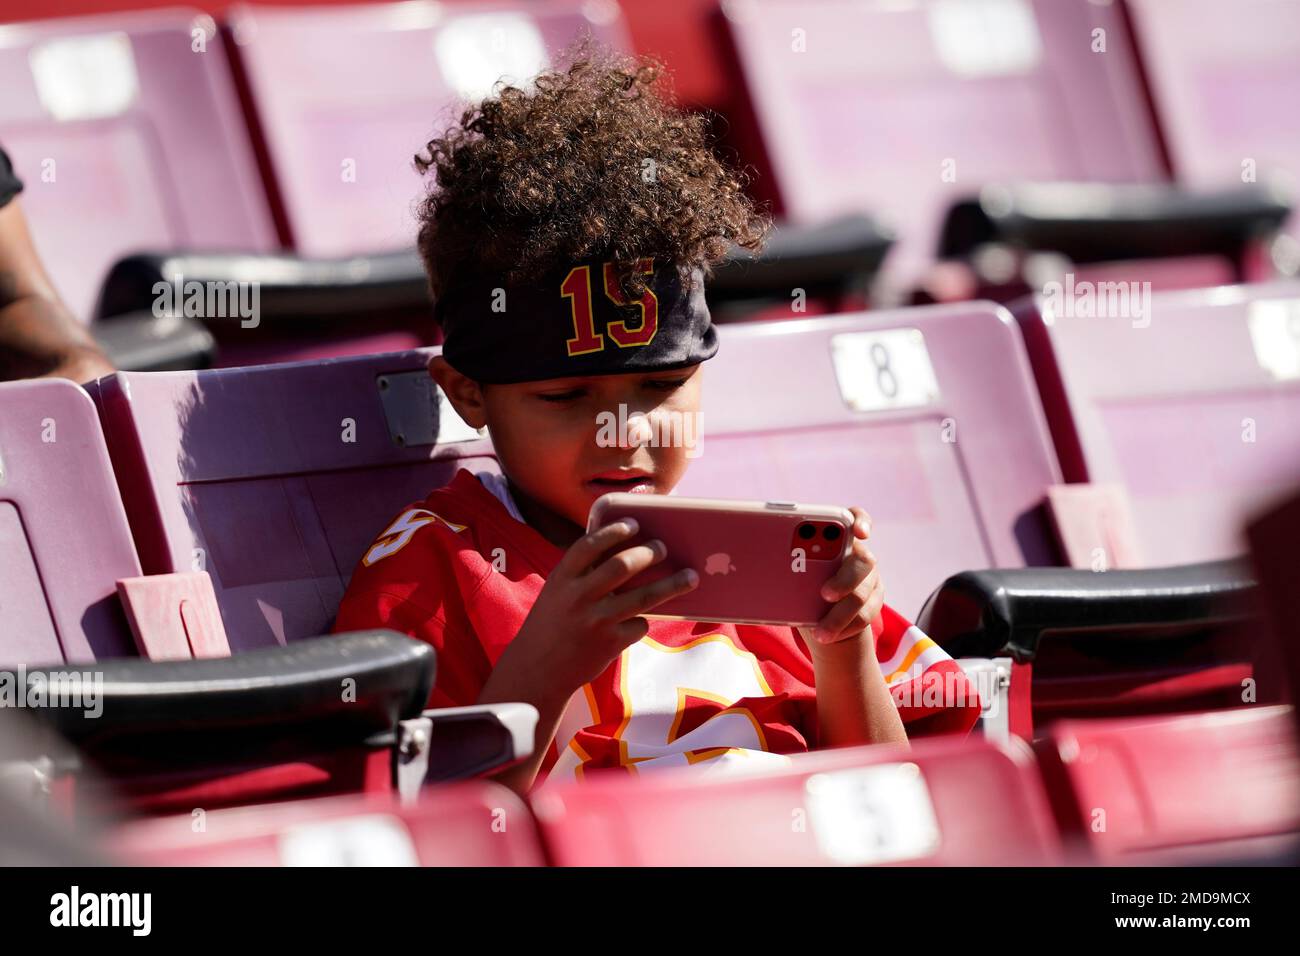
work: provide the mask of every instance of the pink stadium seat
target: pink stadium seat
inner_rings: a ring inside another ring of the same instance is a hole
[[[614,2],[583,3],[572,0],[498,4],[414,2],[307,8],[244,6],[230,12],[231,33],[246,74],[296,249],[307,255],[343,255],[410,247],[415,231],[412,208],[428,184],[415,172],[411,158],[456,114],[458,102],[468,95],[484,96],[502,73],[524,80],[546,66],[551,56],[583,32],[590,32],[605,43],[624,50],[628,45],[621,13]]]
[[[799,223],[857,208],[879,216],[899,230],[900,242],[885,270],[898,283],[910,283],[934,254],[942,218],[949,203],[994,181],[1156,181],[1165,175],[1120,6],[1079,0],[983,0],[979,2],[849,3],[838,0],[730,0],[723,6],[785,213]],[[1105,55],[1093,51],[1097,30],[1104,35]]]
[[[92,316],[100,283],[114,261],[141,248],[205,247],[269,251],[278,244],[221,41],[210,18],[194,10],[174,9],[0,26],[0,140],[27,187],[21,197],[40,252],[58,290],[83,322]]]
[[[1066,480],[1123,484],[1130,499],[1142,562],[1149,567],[1227,558],[1245,551],[1240,532],[1246,517],[1266,501],[1289,490],[1300,471],[1300,300],[1300,283],[1280,282],[1197,291],[1153,294],[1146,315],[1107,306],[1105,316],[1089,315],[1067,302],[1024,302],[1017,309]]]
[[[821,751],[792,757],[789,768],[714,777],[701,767],[630,778],[621,771],[594,773],[584,780],[538,791],[531,800],[551,862],[557,865],[604,866],[780,866],[901,863],[939,865],[1042,865],[1060,862],[1060,849],[1050,811],[1027,750],[998,748],[979,740],[940,739],[917,742],[909,752],[882,746]]]
[[[121,861],[138,865],[169,866],[533,866],[545,863],[529,809],[512,792],[491,782],[471,782],[424,790],[415,804],[403,805],[390,795],[347,796],[206,812],[202,829],[197,831],[192,813],[126,824],[109,838],[107,849]]]
[[[189,372],[121,373],[101,381],[101,412],[120,486],[146,573],[205,570],[211,575],[233,653],[327,633],[354,566],[379,531],[403,505],[451,479],[458,468],[495,469],[489,442],[469,433],[474,440],[434,442],[440,421],[427,364],[431,349],[285,365]]]
[[[1264,852],[1292,843],[1300,826],[1300,755],[1297,751],[1290,706],[1261,707],[1245,704],[1235,710],[1169,717],[1060,722],[1037,748],[1043,775],[1064,834],[1071,841],[1083,844],[1099,863],[1193,862],[1225,856]]]
[[[722,328],[719,355],[704,366],[703,440],[678,490],[684,495],[862,505],[873,517],[872,547],[887,562],[889,601],[902,612],[914,616],[929,593],[949,575],[972,568],[1017,567],[1058,563],[1041,507],[1047,486],[1061,480],[1021,340],[1007,311],[987,303],[959,304],[798,320],[747,323]]]
[[[0,383],[0,667],[80,663],[136,653],[118,602],[115,579],[140,575],[140,568],[93,402],[81,388],[61,378]]]
[[[1288,119],[1300,98],[1300,2],[1293,0],[1126,0],[1174,173],[1184,183],[1201,186],[1235,185],[1244,181],[1277,182],[1293,194],[1300,188],[1300,125]],[[1292,234],[1296,234],[1300,219],[1291,217]]]

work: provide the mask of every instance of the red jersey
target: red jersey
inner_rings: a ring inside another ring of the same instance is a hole
[[[626,772],[705,763],[715,768],[789,762],[784,755],[813,749],[818,743],[813,661],[802,639],[793,628],[650,619],[648,633],[570,699],[536,781],[570,779],[599,768],[624,768]],[[522,626],[548,576],[565,552],[508,511],[506,491],[491,492],[476,475],[462,469],[449,484],[405,509],[377,539],[356,568],[336,618],[335,632],[387,627],[429,642],[437,651],[436,681],[429,707],[473,705],[498,659]],[[877,656],[910,735],[968,732],[980,714],[979,698],[957,664],[910,622],[886,606],[875,628]]]

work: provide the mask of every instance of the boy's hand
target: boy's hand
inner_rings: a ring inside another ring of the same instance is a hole
[[[685,568],[657,582],[614,594],[616,588],[666,556],[666,547],[657,539],[604,556],[608,552],[636,534],[636,520],[628,518],[602,527],[576,540],[552,572],[509,650],[526,656],[566,697],[602,673],[621,652],[647,634],[649,622],[639,616],[669,599],[694,589],[700,580],[697,571]]]
[[[873,555],[866,544],[871,528],[871,518],[864,509],[854,506],[849,509],[855,517],[852,550],[838,570],[822,587],[822,598],[835,603],[812,632],[814,643],[825,645],[843,641],[864,633],[870,634],[870,625],[879,614],[884,600],[883,584]]]

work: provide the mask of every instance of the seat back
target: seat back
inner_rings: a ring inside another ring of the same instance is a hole
[[[140,575],[139,564],[93,402],[82,388],[60,378],[0,383],[0,666],[79,663],[136,653],[115,591],[115,579]]]
[[[196,833],[191,814],[130,823],[111,836],[107,846],[121,858],[135,864],[171,866],[530,866],[543,864],[540,844],[528,810],[513,793],[494,783],[474,782],[442,786],[422,793],[416,804],[403,806],[388,796],[348,796],[221,810],[205,814],[204,828]],[[493,824],[504,814],[509,818],[508,830]]]
[[[721,327],[719,353],[703,367],[702,444],[677,490],[685,495],[861,505],[873,516],[872,548],[887,566],[889,603],[913,616],[931,591],[950,574],[971,568],[1057,564],[1042,506],[1046,487],[1061,479],[1020,337],[1005,309],[979,302]]]
[[[1234,186],[1244,182],[1279,182],[1293,194],[1300,188],[1300,124],[1287,120],[1300,98],[1300,4],[1292,0],[1239,0],[1231,5],[1209,0],[1127,0],[1151,93],[1176,177],[1193,186]],[[1290,222],[1293,235],[1300,227],[1300,219],[1293,215]]]
[[[0,139],[27,187],[21,197],[38,249],[59,293],[84,322],[92,317],[99,287],[113,262],[140,249],[169,249],[184,246],[268,251],[276,246],[276,237],[221,40],[210,17],[195,10],[175,9],[4,25],[0,53]]]
[[[555,0],[540,3],[470,4],[416,0],[410,2],[307,8],[244,6],[231,11],[230,26],[260,120],[277,185],[297,250],[310,255],[343,255],[410,247],[415,234],[413,207],[428,185],[414,170],[412,158],[457,115],[467,97],[483,98],[501,75],[523,82],[550,64],[553,54],[586,31],[612,46],[628,48],[618,5]]]
[[[496,470],[489,441],[481,439],[441,402],[425,367],[435,350],[412,351],[306,363],[194,372],[121,373],[101,381],[101,412],[131,525],[147,573],[206,570],[211,577],[233,652],[327,633],[356,563],[379,531],[406,505],[449,481],[458,469]]]
[[[731,0],[725,8],[747,91],[786,214],[798,221],[811,221],[855,208],[877,215],[901,232],[885,271],[897,281],[909,281],[935,255],[940,224],[950,202],[995,181],[1150,181],[1165,176],[1120,7],[1081,0],[1006,0],[843,3],[836,0]],[[1104,42],[1104,56],[1092,49]]]
[[[951,865],[1044,865],[1058,862],[1059,846],[1048,806],[1028,753],[1018,748],[1003,750],[981,740],[940,738],[915,742],[909,752],[883,746],[842,749],[795,755],[787,768],[721,775],[704,766],[631,776],[622,770],[589,773],[584,780],[540,789],[531,800],[551,861],[557,865],[618,866],[870,865],[892,863]]]
[[[1042,298],[1016,307],[1044,397],[1044,402],[1067,480],[1122,483],[1128,491],[1142,559],[1149,567],[1213,560],[1244,552],[1241,529],[1247,516],[1266,501],[1290,490],[1300,467],[1300,285],[1293,281],[1152,295],[1144,309],[1123,308],[1131,289],[1114,299],[1099,285],[1090,305],[1081,297]]]
[[[1253,841],[1295,832],[1300,826],[1300,767],[1290,706],[1261,707],[1245,704],[1235,710],[1164,717],[1059,722],[1038,747],[1043,774],[1065,835],[1081,841],[1100,862],[1119,863],[1140,853],[1151,854],[1193,847],[1205,853],[1238,854]]]

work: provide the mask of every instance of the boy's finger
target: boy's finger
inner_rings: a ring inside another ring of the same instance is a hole
[[[601,527],[583,536],[571,545],[557,564],[556,569],[572,576],[576,576],[585,572],[607,551],[615,545],[632,537],[637,531],[639,526],[635,519],[628,517]]]
[[[617,623],[614,629],[619,639],[619,643],[626,647],[637,642],[648,633],[649,623],[646,618],[637,616]]]
[[[632,616],[643,614],[672,598],[693,590],[699,583],[698,572],[688,568],[655,582],[624,593],[609,596],[606,600],[611,601],[610,609],[616,620],[622,620]]]
[[[861,539],[869,538],[872,525],[872,520],[869,514],[862,508],[858,506],[853,506],[848,508],[855,518],[853,529],[854,536]]]
[[[855,591],[837,602],[818,623],[814,631],[814,638],[823,643],[829,643],[850,625],[855,617],[865,604],[865,597]]]
[[[841,566],[822,586],[821,595],[826,601],[837,601],[856,588],[875,568],[875,558],[862,542],[855,542],[854,550]]]
[[[598,564],[591,572],[582,578],[581,585],[584,593],[592,597],[603,596],[638,574],[666,557],[668,551],[662,541],[654,539],[643,544],[619,551]]]

